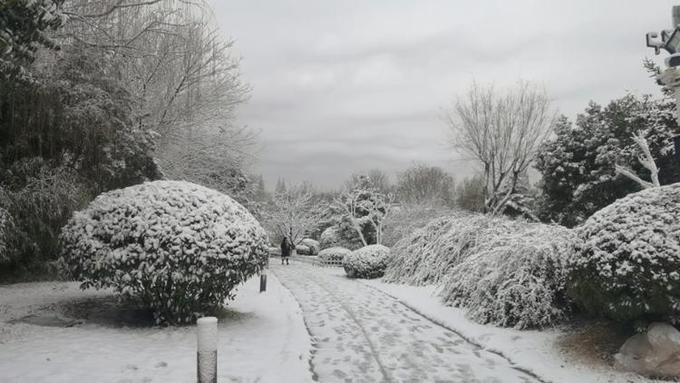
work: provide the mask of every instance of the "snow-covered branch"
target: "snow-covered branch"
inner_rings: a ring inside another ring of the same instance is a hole
[[[542,88],[521,81],[515,89],[502,93],[492,86],[484,87],[475,83],[464,97],[460,97],[446,118],[453,135],[452,140],[454,146],[476,159],[483,168],[485,211],[495,213],[501,212],[513,193],[518,177],[528,169],[537,154],[538,149],[550,134],[555,115],[550,103],[550,99]],[[509,192],[503,192],[509,186],[513,186]]]
[[[648,170],[650,171],[651,182],[643,180],[627,167],[616,164],[615,167],[616,172],[629,178],[637,183],[644,189],[646,189],[660,186],[658,175],[659,171],[651,154],[647,140],[642,134],[634,134],[632,137],[633,141],[637,144],[642,152],[642,155],[637,157],[639,162]]]
[[[266,217],[267,225],[272,233],[279,237],[288,236],[295,245],[303,240],[308,233],[317,225],[320,219],[313,196],[312,192],[307,185],[300,185],[291,187],[284,191],[277,192],[274,196],[273,201],[272,208],[267,212]]]
[[[363,231],[365,226],[368,225],[374,229],[376,244],[381,244],[384,221],[389,214],[393,203],[394,198],[392,194],[387,194],[381,193],[370,187],[364,187],[358,185],[353,188],[348,190],[335,200],[334,204],[350,222],[361,240],[363,245],[367,247],[368,243]]]

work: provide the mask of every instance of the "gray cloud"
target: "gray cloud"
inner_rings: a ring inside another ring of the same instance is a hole
[[[223,31],[235,39],[238,52],[242,57],[242,76],[254,87],[251,101],[240,109],[238,122],[260,130],[263,148],[256,171],[262,171],[270,187],[279,176],[295,181],[308,180],[327,188],[339,186],[352,171],[378,167],[394,172],[414,161],[422,161],[441,166],[459,177],[471,174],[474,167],[447,146],[447,129],[440,117],[443,109],[474,80],[509,85],[522,78],[544,84],[558,109],[572,118],[592,100],[603,103],[631,91],[637,93],[658,91],[641,66],[642,58],[653,54],[644,44],[644,33],[668,27],[673,0],[650,1],[640,0],[572,0],[567,2],[554,0],[406,1],[231,0],[214,2],[215,16]]]

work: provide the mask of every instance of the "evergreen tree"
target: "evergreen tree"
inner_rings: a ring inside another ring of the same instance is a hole
[[[25,79],[30,77],[26,66],[33,62],[37,50],[42,46],[53,48],[57,47],[54,41],[48,35],[47,31],[60,27],[66,19],[60,10],[63,0],[37,0],[33,1],[19,0],[5,0],[0,3],[0,76],[5,78],[14,77]]]
[[[675,107],[673,100],[667,98],[655,99],[650,96],[637,97],[630,94],[622,98],[612,101],[606,108],[591,102],[584,112],[578,116],[574,126],[566,117],[560,118],[555,129],[555,138],[542,146],[537,157],[536,167],[543,176],[542,194],[540,204],[540,218],[546,221],[553,221],[569,226],[574,226],[582,222],[596,211],[628,194],[639,190],[639,185],[615,172],[615,164],[627,166],[639,174],[646,174],[644,169],[637,160],[639,149],[632,139],[633,134],[640,133],[648,140],[652,154],[660,171],[659,177],[662,185],[680,181],[677,164],[672,154],[672,137],[680,132],[674,117]]]
[[[280,194],[285,193],[287,189],[285,179],[281,178],[280,177],[277,181],[275,188],[275,194]]]

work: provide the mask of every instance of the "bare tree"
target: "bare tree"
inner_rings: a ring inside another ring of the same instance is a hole
[[[345,181],[344,186],[347,190],[351,190],[357,187],[369,187],[381,193],[387,194],[391,192],[393,188],[388,174],[383,169],[374,168],[369,170],[354,173]]]
[[[417,163],[407,169],[398,173],[396,186],[398,198],[400,202],[437,206],[445,205],[449,206],[453,205],[454,181],[453,177],[440,168]]]
[[[241,82],[239,72],[239,60],[232,55],[233,41],[224,38],[216,26],[208,3],[203,0],[68,0],[64,6],[70,20],[62,31],[64,41],[75,41],[88,46],[100,48],[109,59],[118,63],[118,74],[139,102],[138,124],[152,127],[160,135],[156,155],[165,176],[174,179],[183,179],[203,184],[214,183],[213,174],[243,167],[253,159],[256,133],[246,127],[234,126],[235,109],[248,99],[249,87]]]
[[[313,192],[308,184],[301,184],[288,187],[286,190],[277,192],[274,195],[271,208],[266,214],[266,224],[274,235],[278,237],[289,236],[294,245],[300,243],[308,233],[312,231],[319,222],[320,218]]]
[[[650,173],[651,182],[642,179],[634,173],[634,171],[628,167],[616,164],[615,169],[617,173],[625,176],[631,179],[640,185],[644,189],[658,187],[660,187],[659,176],[658,178],[659,171],[650,150],[646,138],[641,134],[634,134],[632,137],[633,141],[638,145],[643,155],[638,156],[638,160]]]
[[[544,90],[527,82],[520,82],[514,89],[501,93],[492,86],[483,87],[474,83],[465,96],[458,99],[452,110],[447,114],[446,119],[453,135],[453,143],[455,147],[470,155],[482,165],[482,174],[485,182],[484,191],[485,211],[494,214],[500,213],[505,205],[515,192],[520,175],[530,166],[535,157],[537,150],[549,135],[555,118],[555,113],[551,107],[549,98]]]

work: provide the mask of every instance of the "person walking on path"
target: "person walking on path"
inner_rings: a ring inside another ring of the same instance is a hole
[[[292,243],[287,236],[284,236],[284,237],[281,243],[281,257],[282,265],[283,265],[285,261],[285,264],[289,264],[289,260],[291,253],[292,247],[293,247]]]

